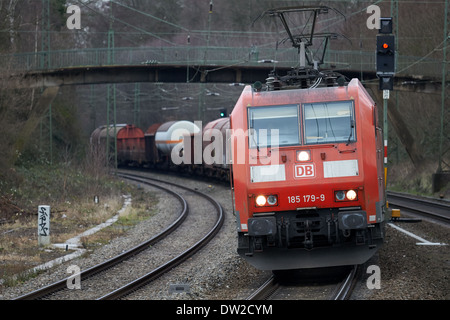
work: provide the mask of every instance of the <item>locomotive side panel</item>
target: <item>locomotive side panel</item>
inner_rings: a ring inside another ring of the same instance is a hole
[[[382,157],[382,131],[376,126],[377,122],[377,111],[375,103],[359,81],[353,84],[349,90],[354,91],[358,96],[359,103],[360,125],[362,133],[361,136],[361,145],[360,149],[364,151],[362,154],[363,158],[362,164],[365,175],[364,187],[365,203],[364,203],[367,214],[367,220],[369,224],[380,223],[384,221],[385,202],[384,181]]]

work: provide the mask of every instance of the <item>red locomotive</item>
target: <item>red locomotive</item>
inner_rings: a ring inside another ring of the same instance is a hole
[[[246,86],[231,115],[232,143],[232,171],[236,212],[238,227],[238,253],[258,269],[275,270],[361,264],[368,260],[382,244],[384,235],[384,217],[385,207],[382,156],[382,133],[378,126],[376,105],[358,80],[354,79],[346,86],[257,92],[250,86]]]

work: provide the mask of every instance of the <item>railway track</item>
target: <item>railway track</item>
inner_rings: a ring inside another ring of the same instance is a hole
[[[389,191],[387,194],[387,198],[390,206],[397,208],[404,209],[410,212],[435,219],[446,223],[450,223],[450,201],[442,199],[443,200],[425,198],[423,197],[417,197],[405,194]]]
[[[312,285],[303,283],[299,285],[291,284],[284,281],[280,281],[274,274],[264,283],[250,295],[245,300],[269,300],[274,298],[274,296],[279,296],[283,297],[282,291],[290,292],[294,292],[294,294],[288,293],[284,295],[292,295],[295,300],[296,291],[313,291],[313,288],[319,288],[318,292],[333,292],[328,297],[329,300],[346,300],[350,298],[354,285],[357,280],[358,266],[354,265],[350,269],[342,279],[342,276],[336,285],[336,283],[327,285]],[[311,295],[308,299],[312,299]]]
[[[218,232],[223,223],[224,217],[222,208],[218,202],[209,196],[201,192],[174,183],[146,177],[145,178],[135,174],[129,174],[119,173],[120,177],[157,188],[172,195],[182,205],[177,219],[157,235],[149,239],[121,254],[95,266],[82,271],[80,274],[81,281],[89,280],[125,262],[129,259],[147,250],[151,250],[152,246],[159,242],[177,229],[187,217],[189,212],[189,207],[185,197],[179,192],[172,191],[174,187],[183,190],[188,193],[193,194],[206,200],[213,205],[217,212],[217,218],[212,228],[198,241],[169,261],[148,272],[134,280],[120,286],[120,288],[101,295],[100,300],[113,299],[118,299],[134,291],[150,282],[190,257],[210,241]],[[64,291],[80,291],[78,290],[67,290],[67,280],[70,278],[66,278],[52,284],[16,298],[15,300],[33,300],[46,298],[56,293]]]
[[[387,195],[390,206],[396,208],[400,208],[418,215],[425,216],[450,224],[450,201],[417,197],[395,192],[388,192]],[[311,290],[312,287],[305,284],[298,285],[294,285],[280,281],[273,275],[246,299],[248,300],[264,300],[279,299],[290,295],[291,297],[295,295],[295,291],[302,292],[300,291]],[[334,292],[328,298],[331,300],[345,300],[350,298],[354,284],[357,280],[358,271],[358,267],[354,265],[348,273],[331,291]]]
[[[359,270],[357,265],[356,265],[354,266],[353,266],[348,274],[344,279],[337,287],[337,289],[334,294],[332,300],[346,300],[350,298],[355,283],[357,279],[358,270]]]
[[[217,219],[213,227],[209,231],[209,232],[193,245],[171,260],[137,279],[99,298],[98,300],[108,300],[119,299],[133,292],[146,285],[179,264],[186,260],[202,248],[219,232],[224,220],[224,216],[222,207],[216,200],[205,194],[199,191],[176,184],[154,179],[152,180],[169,184],[194,193],[206,199],[211,203],[212,203],[217,211]]]

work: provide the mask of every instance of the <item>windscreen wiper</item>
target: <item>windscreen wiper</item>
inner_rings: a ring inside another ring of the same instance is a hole
[[[353,130],[355,127],[355,122],[354,120],[350,120],[350,134],[348,140],[346,144],[346,146],[348,146],[351,140],[353,134]]]

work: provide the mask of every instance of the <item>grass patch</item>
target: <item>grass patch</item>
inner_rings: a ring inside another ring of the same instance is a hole
[[[108,175],[97,175],[84,173],[81,169],[68,167],[64,165],[56,165],[49,167],[41,165],[29,168],[15,168],[15,179],[8,183],[4,181],[0,185],[1,198],[0,205],[0,291],[2,286],[10,286],[19,284],[37,275],[28,271],[34,267],[68,253],[64,251],[52,248],[39,248],[37,238],[37,210],[39,204],[46,204],[51,206],[51,214],[50,231],[51,243],[62,243],[92,227],[104,222],[115,215],[123,206],[123,194],[131,194],[132,198],[131,206],[123,213],[117,223],[91,236],[82,239],[82,243],[87,249],[92,250],[127,232],[130,228],[143,220],[150,218],[155,212],[153,205],[157,203],[156,196],[147,193],[121,180]],[[93,200],[95,194],[101,201],[96,205]]]
[[[94,196],[104,197],[112,194],[118,195],[130,192],[130,187],[119,179],[115,179],[108,175],[97,175],[87,174],[83,172],[82,168],[71,167],[64,164],[58,164],[50,166],[38,165],[30,168],[22,167],[16,169],[16,179],[13,184],[5,185],[1,187],[2,194],[13,200],[24,210],[37,210],[38,205],[47,203],[52,204],[64,205],[64,203],[70,204],[87,199],[92,200]]]
[[[81,239],[82,244],[85,249],[92,250],[105,244],[109,243],[113,239],[125,235],[127,231],[128,231],[139,223],[150,218],[156,214],[156,207],[153,205],[157,203],[157,197],[150,193],[146,193],[141,190],[137,190],[130,206],[120,214],[117,222],[106,228],[105,228],[94,234]],[[152,206],[148,205],[149,203],[153,204]]]
[[[416,169],[411,162],[407,162],[399,164],[393,164],[388,167],[388,190],[401,192],[419,196],[436,197],[442,195],[446,198],[450,198],[450,185],[448,185],[438,192],[433,194],[432,181],[432,176],[436,171],[436,166],[432,163],[426,163]]]

